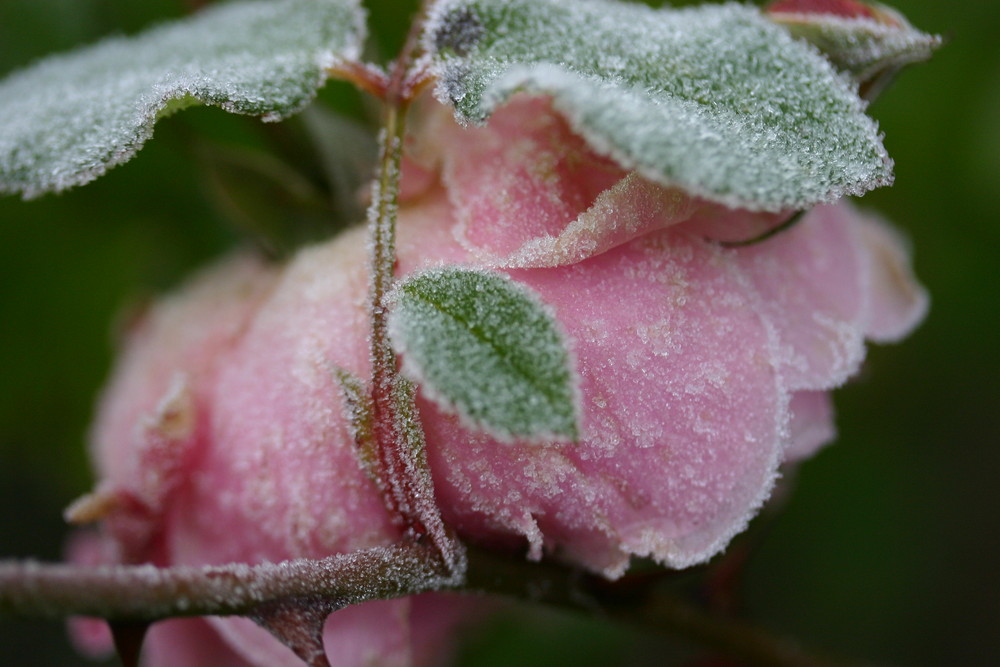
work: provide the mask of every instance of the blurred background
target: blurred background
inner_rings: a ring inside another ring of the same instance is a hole
[[[931,316],[901,345],[872,348],[862,376],[836,393],[840,439],[798,470],[782,510],[758,521],[751,538],[758,542],[741,581],[742,606],[754,622],[823,650],[861,661],[901,665],[1000,665],[1000,362],[997,309],[1000,217],[1000,8],[980,0],[898,0],[896,5],[917,27],[946,36],[947,43],[931,62],[906,70],[872,107],[896,164],[896,187],[873,192],[861,203],[893,220],[912,239],[917,273],[932,294]],[[189,110],[157,125],[156,136],[134,161],[88,186],[32,202],[0,197],[0,556],[59,560],[66,531],[60,511],[92,485],[85,452],[88,422],[113,357],[115,324],[128,311],[237,243],[257,242],[278,256],[300,241],[327,236],[360,214],[351,175],[365,169],[373,148],[362,129],[373,108],[347,86],[331,85],[320,95],[324,106],[278,127],[208,109]],[[626,628],[547,610],[518,608],[469,636],[458,651],[464,665],[575,665],[684,664],[690,654]],[[0,74],[109,33],[132,33],[158,20],[182,15],[201,3],[178,0],[0,0]],[[72,651],[60,624],[0,620],[0,663],[17,667],[91,665]],[[373,58],[396,51],[416,2],[370,0]],[[336,147],[352,141],[350,161]],[[356,126],[337,119],[331,108],[356,121]]]

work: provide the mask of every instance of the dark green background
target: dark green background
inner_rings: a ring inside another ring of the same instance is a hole
[[[946,35],[948,43],[932,62],[908,70],[872,108],[897,164],[897,185],[864,198],[864,203],[894,220],[913,239],[917,272],[933,296],[930,318],[905,344],[873,349],[861,377],[837,393],[839,441],[802,467],[792,497],[756,552],[743,583],[750,617],[777,631],[796,635],[808,644],[855,658],[902,665],[1000,665],[1000,576],[998,572],[1000,403],[996,267],[1000,237],[1000,10],[981,0],[899,0],[897,6],[920,28]],[[279,129],[201,108],[162,122],[153,141],[134,161],[85,188],[27,203],[12,197],[0,199],[0,555],[57,559],[63,537],[60,509],[91,486],[84,451],[89,414],[112,357],[112,325],[125,307],[174,284],[195,267],[246,237],[229,224],[239,217],[220,195],[246,198],[241,207],[267,224],[283,209],[292,222],[313,225],[325,213],[314,197],[287,194],[281,165],[248,170],[223,158],[237,145],[242,155],[279,156],[322,194],[321,155],[304,142],[296,120]],[[669,664],[670,648],[607,624],[521,609],[470,640],[463,652],[469,665],[548,665]],[[177,0],[1,0],[0,5],[0,73],[111,32],[132,32],[158,18],[181,15],[190,4]],[[0,621],[0,664],[18,666],[87,664],[70,651],[59,624]],[[412,8],[412,2],[369,2],[377,38],[391,53]],[[354,96],[342,104],[362,116],[365,104]],[[340,88],[325,92],[324,99],[336,99]]]

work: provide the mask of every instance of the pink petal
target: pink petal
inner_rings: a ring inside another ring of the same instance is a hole
[[[171,619],[156,623],[150,629],[144,643],[142,667],[247,667],[252,667],[254,663],[245,661],[212,627],[209,619]],[[300,662],[294,667],[302,667]]]
[[[431,122],[436,140],[433,149],[417,149],[425,163],[441,161],[442,179],[454,209],[456,239],[478,260],[491,265],[528,267],[564,265],[591,256],[647,232],[680,222],[692,214],[693,201],[680,191],[663,189],[620,169],[612,161],[595,153],[551,108],[546,98],[519,96],[500,108],[483,128],[459,128],[442,109]],[[605,215],[612,210],[619,211],[613,218]]]
[[[132,489],[147,471],[150,442],[149,426],[155,431],[165,403],[180,392],[192,391],[191,401],[197,406],[203,402],[202,387],[206,384],[218,357],[240,334],[259,301],[269,290],[271,272],[251,257],[236,257],[197,276],[177,295],[158,302],[128,332],[128,344],[117,364],[112,385],[106,390],[93,432],[94,454],[100,475]],[[141,483],[156,485],[163,481],[147,479]],[[149,489],[140,496],[158,495]]]
[[[785,462],[797,462],[810,457],[836,437],[836,428],[834,422],[834,411],[831,398],[827,391],[798,391],[793,394],[789,405],[790,419],[790,437],[784,452]]]
[[[82,654],[93,659],[104,659],[113,655],[115,650],[110,628],[104,619],[89,617],[72,617],[67,620],[67,630],[74,647]],[[114,551],[109,542],[96,532],[89,530],[78,530],[71,534],[64,549],[66,561],[77,565],[98,566],[113,562],[110,558]]]
[[[753,240],[779,226],[790,217],[793,213],[777,213],[755,212],[728,208],[719,204],[700,201],[698,207],[692,216],[678,226],[678,230],[698,235],[706,239],[722,242],[735,243]]]
[[[866,326],[866,334],[870,339],[880,342],[896,342],[909,334],[924,318],[928,310],[929,300],[927,293],[914,276],[906,243],[897,231],[881,220],[871,215],[860,216],[860,235],[868,258],[870,298]]]
[[[107,529],[116,537],[121,561],[140,562],[155,560],[154,543],[161,527],[161,517],[176,489],[187,481],[193,461],[205,437],[207,395],[219,357],[237,340],[254,310],[269,289],[273,274],[259,262],[248,257],[236,257],[198,276],[182,292],[155,305],[128,331],[128,344],[104,395],[92,436],[94,458],[102,480],[96,495],[105,499],[108,515]]]
[[[847,204],[816,207],[792,228],[758,244],[731,251],[735,260],[759,295],[759,300],[754,306],[773,326],[782,344],[781,367],[783,379],[790,390],[815,390],[836,387],[857,371],[865,355],[864,334],[868,295],[865,282],[865,259],[859,238],[857,214]]]
[[[332,667],[365,667],[372,665],[391,667],[407,667],[411,665],[410,629],[409,625],[411,601],[405,598],[394,600],[381,600],[344,608],[329,616],[324,632],[324,644]],[[247,618],[208,618],[211,625],[227,643],[250,665],[257,667],[302,667],[302,661],[289,649],[275,639],[271,634]]]
[[[555,236],[540,236],[524,242],[519,249],[502,259],[491,260],[500,266],[515,268],[555,267],[569,265],[597,255],[649,232],[668,227],[690,216],[696,205],[695,201],[678,190],[664,188],[633,173],[625,177],[609,189],[601,193],[587,210],[581,213]]]
[[[334,243],[306,250],[289,266],[244,331],[242,338],[225,355],[209,398],[212,409],[206,439],[187,491],[176,500],[170,526],[172,560],[187,563],[274,560],[295,556],[322,556],[390,543],[398,538],[373,482],[364,473],[347,430],[341,390],[334,373],[338,367],[367,378],[367,325],[364,303],[366,280],[362,235],[353,232]],[[227,539],[218,538],[219,525],[227,527]]]
[[[463,427],[428,404],[422,407],[438,493],[447,517],[467,536],[493,541],[504,536],[525,538],[534,557],[540,556],[542,547],[610,576],[620,575],[632,554],[648,555],[677,568],[708,559],[739,531],[769,491],[781,453],[786,401],[772,363],[772,342],[730,260],[710,243],[675,234],[660,232],[575,265],[552,270],[512,271],[511,276],[533,287],[552,308],[574,343],[585,409],[583,442],[576,445],[503,445]]]
[[[88,617],[72,617],[67,620],[67,628],[74,647],[80,653],[93,660],[101,660],[110,658],[114,653],[114,645],[110,629],[107,623],[104,619]]]
[[[848,18],[867,18],[874,19],[878,16],[872,8],[865,4],[851,0],[778,0],[767,6],[767,11],[774,13],[788,13],[817,14],[843,17]]]

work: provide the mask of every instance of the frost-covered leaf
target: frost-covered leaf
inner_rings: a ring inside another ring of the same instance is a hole
[[[460,121],[480,123],[517,91],[551,95],[555,106],[595,148],[660,183],[680,186],[692,193],[731,207],[773,211],[801,208],[891,183],[891,165],[874,122],[868,118],[852,84],[811,47],[797,40],[755,8],[733,4],[682,9],[653,10],[641,5],[593,0],[443,0],[433,9],[424,43],[434,57],[440,99],[452,104]]]
[[[927,59],[941,43],[940,37],[924,33],[916,29],[900,14],[891,8],[880,5],[870,5],[850,0],[780,0],[768,6],[768,14],[772,20],[786,27],[792,34],[809,42],[818,48],[839,68],[849,73],[860,82],[869,82],[909,64]]]
[[[198,102],[218,106],[232,112],[263,116],[265,120],[279,120],[306,106],[326,77],[325,70],[339,58],[355,58],[363,35],[363,14],[357,0],[277,0],[224,4],[204,11],[191,18],[156,28],[134,37],[109,39],[74,53],[47,58],[0,82],[0,192],[21,192],[28,198],[89,182],[114,166],[129,160],[152,134],[156,120]]]
[[[424,393],[439,404],[499,438],[576,440],[579,434],[574,379],[567,347],[552,316],[534,294],[503,275],[451,268],[422,273],[402,283],[395,292],[391,326],[393,344],[404,356],[404,371],[420,383]]]

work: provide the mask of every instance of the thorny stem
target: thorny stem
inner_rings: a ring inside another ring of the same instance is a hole
[[[441,565],[435,554],[425,547],[411,544],[402,544],[391,547],[372,549],[315,560],[306,559],[257,565],[235,564],[203,567],[109,566],[95,567],[14,562],[0,563],[0,615],[58,618],[70,615],[98,616],[111,620],[156,620],[174,616],[246,615],[265,603],[303,597],[324,597],[338,601],[341,606],[376,599],[398,597],[447,587],[451,582],[441,571]]]
[[[397,213],[400,170],[403,140],[405,133],[405,106],[392,105],[387,108],[381,139],[378,174],[373,189],[372,202],[368,212],[370,243],[370,280],[369,303],[372,330],[370,344],[373,378],[376,389],[381,389],[384,384],[391,381],[396,364],[395,355],[390,345],[387,330],[387,314],[384,301],[392,283],[395,266],[395,226]],[[391,390],[391,384],[387,384],[385,390]]]
[[[406,115],[413,92],[410,79],[414,65],[423,21],[419,17],[414,23],[401,56],[395,63],[384,94],[385,116],[380,145],[379,165],[368,215],[370,242],[370,335],[372,428],[386,504],[403,525],[409,538],[418,541],[428,539],[436,549],[449,573],[458,576],[464,568],[464,556],[461,547],[447,529],[436,504],[426,455],[424,437],[415,403],[415,390],[410,383],[399,375],[397,358],[389,340],[386,297],[392,286],[396,261],[395,236]]]
[[[299,598],[320,596],[337,602],[338,606],[433,591],[488,593],[596,615],[656,632],[671,634],[723,653],[750,665],[781,667],[835,667],[840,664],[808,652],[798,644],[723,614],[714,614],[693,605],[678,594],[648,581],[634,587],[627,579],[613,583],[561,566],[545,563],[531,563],[518,556],[506,556],[482,549],[470,550],[468,572],[463,582],[443,571],[438,554],[423,545],[405,544],[316,560],[299,560],[253,566],[238,564],[197,568],[139,566],[91,567],[0,562],[0,613],[26,617],[60,618],[69,615],[94,615],[120,621],[156,620],[175,616],[220,615],[248,615],[265,604]]]

